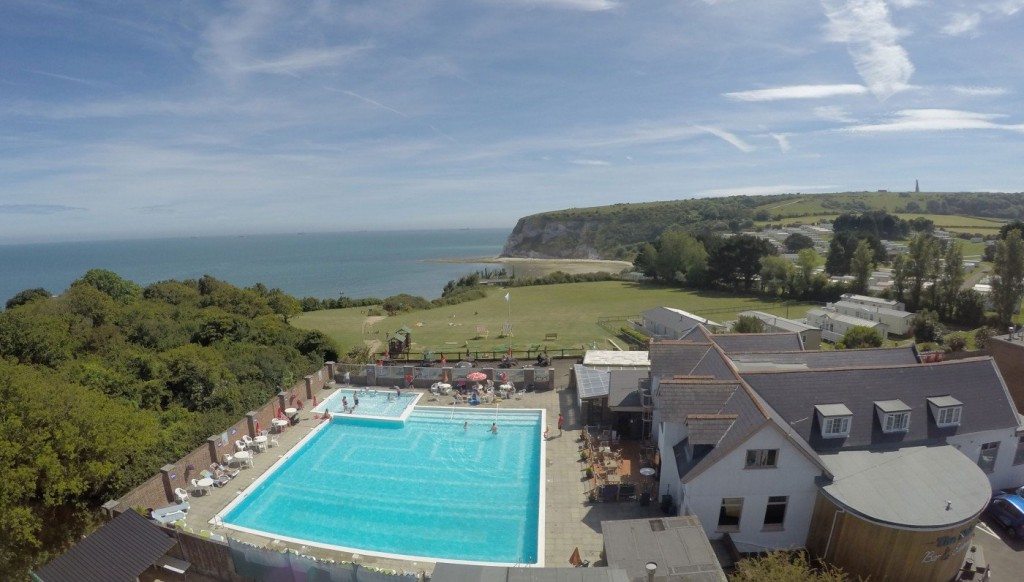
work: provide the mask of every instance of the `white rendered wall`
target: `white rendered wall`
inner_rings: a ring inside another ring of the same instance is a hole
[[[994,471],[988,476],[994,490],[1020,486],[1024,485],[1024,464],[1018,465],[1013,465],[1018,439],[1013,429],[1003,429],[970,433],[954,436],[947,439],[948,444],[955,446],[973,462],[977,463],[982,444],[990,442],[1000,442],[999,448]],[[963,414],[968,414],[969,403],[965,403]]]
[[[688,428],[683,422],[673,422],[671,423],[662,423],[658,439],[661,462],[661,475],[659,483],[659,496],[667,494],[672,496],[674,502],[678,502],[680,495],[680,485],[678,475],[678,469],[675,458],[673,447],[685,438],[688,433]]]
[[[814,478],[821,474],[821,469],[795,447],[776,429],[770,426],[762,429],[736,449],[699,475],[692,482],[684,484],[680,514],[698,515],[709,538],[716,539],[723,535],[717,527],[722,497],[744,497],[739,531],[729,533],[741,552],[761,551],[767,548],[789,548],[805,546],[812,511],[817,492]],[[782,530],[763,531],[763,519],[769,496],[783,496],[789,497]],[[773,469],[744,469],[747,449],[779,449],[778,467]]]

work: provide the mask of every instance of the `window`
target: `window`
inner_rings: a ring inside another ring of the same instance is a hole
[[[883,432],[887,433],[898,432],[906,432],[909,427],[909,412],[898,412],[894,413],[886,413],[883,429]]]
[[[1024,436],[1019,437],[1014,457],[1013,464],[1016,465],[1024,464]]]
[[[986,473],[991,474],[994,470],[1000,443],[998,442],[991,442],[982,444],[978,460],[978,466]]]
[[[960,422],[962,411],[962,407],[954,407],[942,408],[938,410],[937,420],[936,422],[939,427],[958,426]]]
[[[846,416],[842,417],[825,418],[823,436],[827,437],[834,437],[849,436],[851,417]]]
[[[777,467],[778,449],[758,449],[747,451],[746,456],[745,468],[772,468]]]
[[[788,500],[788,496],[770,496],[766,507],[763,525],[765,529],[782,529],[784,521]]]
[[[723,498],[720,510],[718,525],[719,531],[739,531],[740,520],[742,511],[743,502],[743,498]]]

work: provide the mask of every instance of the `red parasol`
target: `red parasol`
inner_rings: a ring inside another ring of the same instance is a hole
[[[467,375],[467,379],[474,382],[478,382],[483,381],[487,379],[487,375],[482,372],[472,372]]]

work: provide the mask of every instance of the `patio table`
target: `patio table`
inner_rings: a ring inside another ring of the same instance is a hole
[[[213,486],[214,480],[210,478],[202,478],[196,481],[197,486],[205,490]]]
[[[234,458],[241,461],[248,466],[252,466],[252,454],[248,451],[242,451],[235,453]]]
[[[260,435],[255,437],[254,437],[253,441],[261,451],[266,449],[267,441],[268,441],[268,437],[264,435]]]

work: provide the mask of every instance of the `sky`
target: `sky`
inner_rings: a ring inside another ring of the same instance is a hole
[[[926,191],[1024,191],[1024,63],[1020,41],[1024,28],[1024,0],[319,0],[177,1],[173,2],[6,0],[0,5],[0,243],[184,235],[513,226],[522,215],[562,208],[704,196],[913,188],[915,178]]]

